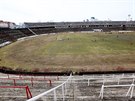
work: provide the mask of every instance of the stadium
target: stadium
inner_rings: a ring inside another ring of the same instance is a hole
[[[20,0],[1,0],[0,3],[0,70],[0,101],[135,101],[135,17],[134,8],[135,0]]]
[[[1,22],[0,38],[1,47],[3,47],[1,50],[1,56],[0,58],[1,62],[0,66],[6,69],[10,69],[24,71],[28,72],[32,71],[39,72],[43,71],[48,72],[92,72],[97,72],[102,71],[100,72],[112,71],[110,72],[117,71],[127,71],[134,70],[133,66],[134,66],[133,54],[134,46],[134,37],[135,21],[97,21],[91,22],[61,22],[31,23],[25,22],[21,28],[16,28],[14,24],[6,25],[4,22]],[[2,55],[4,50],[8,54]],[[3,46],[8,44],[12,44],[7,46],[7,48]],[[124,55],[130,56],[127,58],[125,58]],[[14,55],[14,58],[11,58],[11,55]],[[128,64],[124,64],[124,60]],[[99,68],[95,71],[94,68]],[[46,45],[42,44],[46,42]],[[110,47],[111,44],[114,47]],[[107,68],[108,65],[111,68]],[[80,37],[80,39],[76,39]],[[22,50],[18,50],[18,48]],[[119,54],[119,58],[118,55],[116,55]]]
[[[79,22],[42,22],[38,23],[30,22],[25,22],[23,26],[17,27],[14,23],[1,21],[0,24],[0,69],[1,73],[0,100],[5,101],[11,100],[12,101],[22,101],[26,100],[31,101],[102,101],[134,101],[134,83],[135,75],[134,77],[135,65],[134,61],[135,40],[135,21],[101,21]],[[12,94],[9,92],[15,92]]]

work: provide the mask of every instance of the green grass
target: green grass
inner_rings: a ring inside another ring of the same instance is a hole
[[[118,69],[120,69],[116,67],[120,66],[125,70],[134,70],[135,68],[135,34],[134,32],[121,34],[117,32],[113,32],[112,34],[106,33],[81,33],[77,32],[79,33],[61,33],[53,35],[41,36],[23,41],[18,41],[12,44],[7,46],[0,49],[0,66],[4,66],[13,68],[14,69],[20,68],[29,71],[46,71],[44,72],[53,71],[70,71],[68,70],[77,71],[114,71]]]

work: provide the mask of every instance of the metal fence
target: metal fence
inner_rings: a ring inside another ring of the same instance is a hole
[[[67,87],[70,82],[71,82],[72,76],[71,74],[66,81],[59,85],[51,89],[36,96],[26,101],[35,101],[41,98],[41,97],[45,97],[44,98],[46,101],[46,97],[48,93],[53,93],[53,101],[57,101],[57,94],[56,93],[57,89],[61,88],[62,89],[61,94],[62,92],[62,101],[65,101],[65,96],[67,92]]]

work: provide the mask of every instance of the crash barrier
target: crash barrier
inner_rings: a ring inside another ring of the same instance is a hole
[[[25,89],[26,93],[27,99],[32,98],[32,95],[30,90],[28,86],[0,86],[0,88],[6,89],[7,88],[13,88],[13,89],[17,88],[18,90],[18,88],[23,89]],[[15,90],[14,89],[14,91],[15,91]]]
[[[107,88],[115,88],[122,87],[120,88],[125,87],[129,87],[129,88],[125,96],[130,96],[131,99],[133,96],[133,92],[135,84],[131,84],[129,85],[102,85],[100,93],[99,98],[103,99],[104,95],[104,89]]]
[[[126,75],[128,74],[124,74],[114,75],[116,74],[110,75],[105,75],[93,76],[95,75],[86,78],[88,78],[88,85],[89,87],[91,82],[90,81],[96,80],[100,80],[100,84],[101,82],[102,84],[100,92],[99,98],[103,99],[104,97],[105,88],[120,88],[115,90],[119,90],[124,88],[122,87],[129,87],[128,91],[127,91],[125,96],[130,96],[131,99],[133,96],[133,92],[135,84],[134,85],[135,77],[134,73],[132,74],[130,74]],[[111,82],[115,83],[114,82],[118,83],[116,85],[112,84],[108,85],[107,84],[105,86],[105,82],[106,83],[108,82],[111,83]],[[128,80],[132,81],[127,83],[129,84],[123,84],[123,82],[120,86],[120,82],[124,81],[127,82]],[[109,93],[108,91],[107,93]]]
[[[90,77],[85,78],[87,77],[83,77],[88,80],[88,86],[89,86],[91,82],[89,81],[98,80],[102,81],[102,84],[104,84],[108,81],[111,82],[115,82],[113,81],[117,82],[118,85],[121,83],[119,82],[125,79],[131,79],[132,81],[131,82],[132,84],[135,80],[135,75],[134,74],[124,75],[126,74],[116,75],[112,74],[114,75],[107,75],[109,76],[105,75],[95,76],[94,75]]]
[[[35,75],[21,74],[13,74],[15,75],[10,74],[6,74],[7,76],[7,78],[37,78],[35,79],[39,78],[41,79],[45,79],[49,80],[47,79],[52,80],[59,80],[59,76],[54,76],[56,77],[49,76],[51,77],[44,75]]]
[[[7,77],[7,78],[12,80],[13,79],[14,80],[15,78],[15,82],[17,80],[27,80],[31,81],[31,84],[33,87],[34,81],[45,81],[49,82],[49,85],[52,86],[52,82],[56,80],[59,80],[59,76],[53,76],[39,75],[41,76],[37,75],[33,75],[23,74],[15,74],[17,75],[13,74],[15,75],[7,74],[6,73],[5,77]],[[6,75],[7,75],[8,76],[6,76]]]
[[[28,80],[31,82],[32,88],[34,84],[34,81],[48,81],[49,82],[49,86],[52,86],[52,81],[50,79],[46,79],[34,78],[30,77],[32,78],[0,78],[0,80],[3,80],[4,80],[5,83],[5,79],[6,80],[10,80],[13,81],[13,85],[16,86],[16,84],[17,86],[16,81],[21,80],[23,81]],[[1,82],[2,82],[2,81],[1,81]]]
[[[67,88],[68,84],[72,83],[71,82],[72,76],[72,74],[71,74],[66,81],[59,85],[51,89],[36,96],[26,101],[35,101],[39,99],[44,96],[47,96],[48,93],[53,92],[53,101],[57,101],[57,96],[56,91],[58,88],[62,88],[62,100],[65,101],[65,96],[67,92]]]

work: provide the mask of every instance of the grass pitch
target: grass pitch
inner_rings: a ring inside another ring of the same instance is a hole
[[[119,33],[121,32],[101,33],[94,33],[78,32],[76,33],[62,33],[50,35],[42,35],[34,38],[23,40],[25,41],[18,41],[0,49],[0,66],[4,66],[9,67],[15,70],[19,70],[47,72],[55,72],[72,71],[76,72],[81,71],[90,71],[88,72],[97,71],[107,71],[128,70],[135,70],[135,32],[125,32]]]

